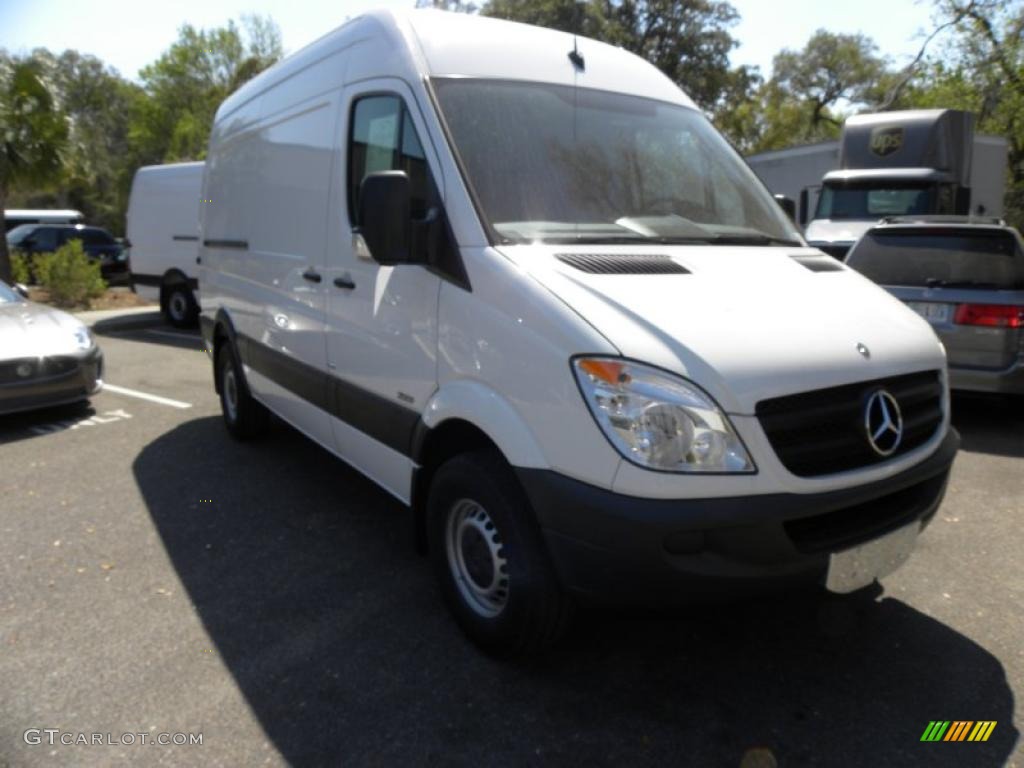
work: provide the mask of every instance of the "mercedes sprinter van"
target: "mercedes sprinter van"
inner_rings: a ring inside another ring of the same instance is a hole
[[[410,506],[446,601],[467,635],[493,653],[521,653],[547,645],[562,633],[572,606],[583,600],[668,603],[810,584],[845,593],[870,584],[902,563],[941,502],[959,438],[950,427],[945,352],[926,321],[859,274],[807,245],[764,187],[689,98],[650,64],[622,49],[563,33],[503,21],[429,10],[360,16],[253,79],[220,105],[210,140],[200,218],[202,326],[228,431],[242,439],[261,432],[271,411]]]

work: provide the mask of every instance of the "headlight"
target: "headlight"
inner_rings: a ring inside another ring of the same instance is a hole
[[[86,326],[82,326],[75,329],[73,333],[76,344],[77,347],[82,350],[89,350],[94,344],[94,339],[90,330]]]
[[[708,395],[688,381],[651,367],[614,358],[576,358],[573,367],[586,402],[606,437],[625,458],[644,467],[663,471],[682,472],[755,472],[756,468],[726,416]]]

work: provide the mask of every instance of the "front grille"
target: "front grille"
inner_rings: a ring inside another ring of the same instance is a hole
[[[63,375],[72,371],[76,368],[77,362],[76,358],[59,356],[46,358],[23,358],[0,362],[0,384],[8,384],[31,381],[35,379],[46,378]]]
[[[898,457],[926,443],[936,432],[942,421],[942,384],[938,371],[924,372],[818,390],[761,401],[756,405],[756,414],[774,450],[785,467],[796,476],[809,477],[857,469]],[[868,441],[865,426],[865,405],[870,395],[881,388],[887,391],[897,400],[903,421],[903,434],[897,450],[890,456],[882,457],[875,452]]]

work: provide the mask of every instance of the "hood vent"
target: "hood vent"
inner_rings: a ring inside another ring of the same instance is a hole
[[[594,274],[688,274],[691,272],[672,260],[670,256],[660,255],[589,254],[555,254],[558,260],[574,268],[587,273]]]
[[[791,258],[808,269],[813,272],[841,272],[846,270],[841,263],[831,256],[797,255],[792,255]]]

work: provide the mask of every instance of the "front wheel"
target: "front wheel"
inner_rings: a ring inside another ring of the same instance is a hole
[[[528,501],[507,464],[500,457],[485,453],[458,455],[439,468],[432,483],[427,510],[429,545],[434,572],[445,600],[463,631],[484,650],[496,656],[510,657],[540,651],[554,644],[568,628],[571,604],[558,583]]]

